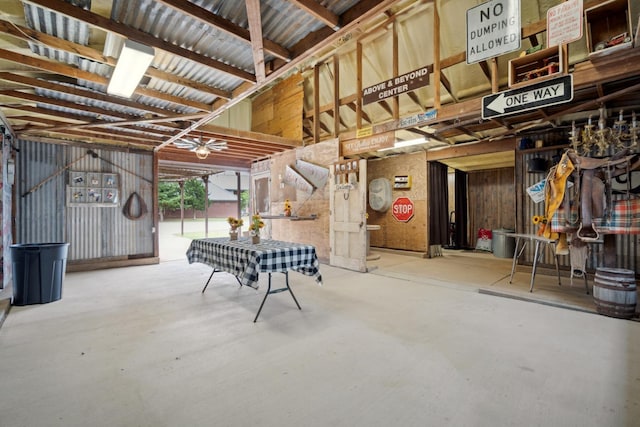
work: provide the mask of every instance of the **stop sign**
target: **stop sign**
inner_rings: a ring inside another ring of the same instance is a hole
[[[394,218],[398,221],[403,222],[407,222],[413,217],[414,211],[414,204],[412,200],[406,197],[399,197],[395,199],[392,205],[392,214]]]

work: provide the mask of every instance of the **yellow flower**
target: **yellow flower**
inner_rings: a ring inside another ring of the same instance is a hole
[[[542,224],[546,224],[547,223],[547,219],[543,216],[538,215],[534,215],[532,218],[532,221],[534,225]]]
[[[249,226],[249,230],[255,235],[259,235],[260,231],[260,229],[264,227],[264,223],[258,213],[257,213],[252,216],[251,220],[251,224]]]
[[[231,230],[235,230],[239,227],[243,225],[243,220],[240,218],[228,217],[227,220],[231,228]]]

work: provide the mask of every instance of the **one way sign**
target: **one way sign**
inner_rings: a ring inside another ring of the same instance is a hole
[[[571,101],[573,97],[573,76],[571,74],[519,88],[486,96],[482,98],[482,118],[487,119],[562,103]]]

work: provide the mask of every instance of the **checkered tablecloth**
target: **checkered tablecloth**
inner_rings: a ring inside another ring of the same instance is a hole
[[[259,272],[284,272],[291,270],[310,276],[315,277],[316,282],[321,285],[322,279],[319,269],[319,263],[314,246],[302,244],[263,239],[257,244],[253,244],[250,238],[242,238],[235,241],[225,238],[210,238],[193,240],[186,254],[189,263],[197,262],[207,264],[215,269],[227,272],[236,276],[243,285],[257,287]]]

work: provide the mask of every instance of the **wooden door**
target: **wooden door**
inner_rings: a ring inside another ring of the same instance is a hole
[[[366,243],[366,160],[351,160],[337,163],[331,166],[330,187],[330,265],[366,273],[366,254],[367,250]]]

